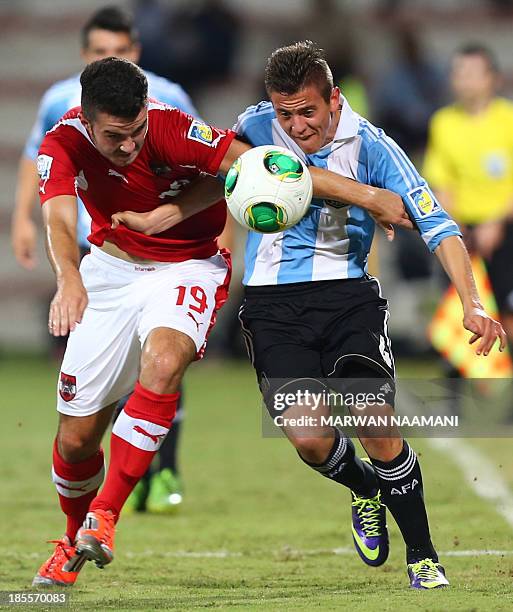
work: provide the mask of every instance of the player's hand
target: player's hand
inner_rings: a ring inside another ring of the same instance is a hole
[[[33,220],[29,217],[14,216],[12,223],[11,241],[14,254],[19,264],[23,267],[28,270],[34,269],[38,263],[36,255],[37,235],[37,227]]]
[[[76,274],[66,276],[58,281],[58,289],[50,305],[48,325],[50,334],[54,336],[65,336],[71,331],[75,329],[77,324],[81,322],[83,314],[88,302],[87,292],[84,287],[79,274],[77,270]]]
[[[505,332],[501,324],[489,316],[483,309],[477,307],[473,307],[464,313],[463,326],[473,334],[468,343],[473,344],[480,339],[479,345],[476,350],[476,354],[487,356],[498,338],[499,342],[499,349],[501,352],[505,349],[507,341]]]
[[[393,241],[395,233],[393,226],[401,227],[412,230],[416,228],[408,216],[401,198],[396,194],[387,190],[377,189],[376,197],[373,198],[372,204],[369,208],[370,213],[378,225],[382,227],[389,241]]]
[[[386,238],[389,242],[393,241],[395,237],[395,232],[394,227],[390,224],[383,223],[378,220],[374,215],[371,215],[374,219],[377,225],[382,229],[385,234]]]
[[[131,211],[124,211],[113,214],[111,218],[112,222],[111,229],[116,229],[120,223],[132,230],[141,232],[146,235],[153,235],[164,231],[180,223],[186,218],[180,206],[176,204],[168,203],[148,212],[142,213],[138,213]]]

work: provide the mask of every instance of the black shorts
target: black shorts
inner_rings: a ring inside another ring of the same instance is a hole
[[[387,327],[389,315],[387,300],[381,297],[379,283],[372,277],[367,276],[356,279],[317,281],[271,286],[247,287],[239,316],[249,355],[257,374],[259,384],[264,396],[273,380],[294,380],[311,381],[314,389],[319,389],[313,380],[322,380],[337,391],[337,383],[345,379],[367,378],[375,380],[382,385],[384,379],[389,382],[387,403],[393,404],[395,369]]]
[[[500,313],[513,313],[513,276],[511,273],[511,265],[513,258],[513,223],[510,222],[505,224],[505,229],[503,241],[486,264],[492,288],[497,304]]]

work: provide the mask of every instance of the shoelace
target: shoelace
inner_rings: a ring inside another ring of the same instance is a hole
[[[59,540],[50,540],[46,543],[59,544],[58,548],[54,551],[53,555],[49,558],[46,564],[44,569],[47,571],[52,571],[56,564],[58,555],[61,551],[69,561],[71,557],[66,549],[68,545],[65,539],[61,539]]]
[[[438,576],[438,568],[434,562],[430,559],[425,559],[416,563],[412,564],[412,571],[419,579],[424,580],[435,580]]]
[[[364,532],[367,537],[379,537],[381,533],[379,528],[381,503],[380,498],[380,492],[373,498],[366,498],[355,496],[352,506],[356,508],[357,513],[361,521]]]

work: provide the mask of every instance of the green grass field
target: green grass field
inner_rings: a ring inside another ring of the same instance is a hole
[[[397,528],[391,525],[392,551],[387,565],[376,569],[365,567],[351,548],[349,492],[305,468],[285,440],[261,437],[261,409],[252,371],[247,364],[223,364],[206,361],[191,368],[186,380],[187,415],[182,446],[182,465],[186,486],[185,501],[179,514],[169,517],[141,515],[122,517],[118,526],[115,562],[101,572],[88,563],[71,593],[71,610],[133,610],[217,608],[235,610],[460,611],[513,610],[513,531],[491,503],[483,501],[466,485],[450,456],[438,454],[424,439],[412,441],[421,457],[433,538],[438,550],[451,553],[442,556],[452,588],[430,592],[411,592],[405,571],[404,550]],[[50,477],[51,445],[55,429],[54,394],[57,366],[36,359],[20,358],[0,361],[1,414],[0,591],[27,589],[34,574],[51,549],[44,541],[61,536],[64,524]],[[510,439],[471,441],[501,467],[504,479],[513,487]],[[453,554],[486,550],[509,550],[507,555]]]

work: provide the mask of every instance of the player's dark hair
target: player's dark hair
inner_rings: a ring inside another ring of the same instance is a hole
[[[330,68],[326,61],[324,51],[315,45],[312,41],[306,40],[275,50],[268,59],[265,71],[265,85],[268,95],[274,92],[289,95],[294,94],[308,86],[316,85],[325,101],[329,102],[333,87],[333,78]]]
[[[117,33],[126,33],[130,38],[133,44],[138,42],[138,33],[133,21],[132,15],[128,12],[116,6],[109,6],[101,9],[94,13],[82,28],[81,33],[81,43],[83,49],[87,49],[89,45],[89,35],[92,30],[99,29]]]
[[[148,86],[146,77],[140,68],[128,60],[111,57],[90,63],[82,73],[80,79],[82,90],[81,100],[82,112],[87,119],[94,120],[96,113],[101,112],[117,117],[129,119],[135,118],[147,103],[148,97]]]
[[[499,64],[493,51],[488,47],[479,43],[468,43],[459,48],[455,53],[456,56],[479,56],[483,58],[488,65],[490,70],[495,73],[499,73],[500,71]]]

